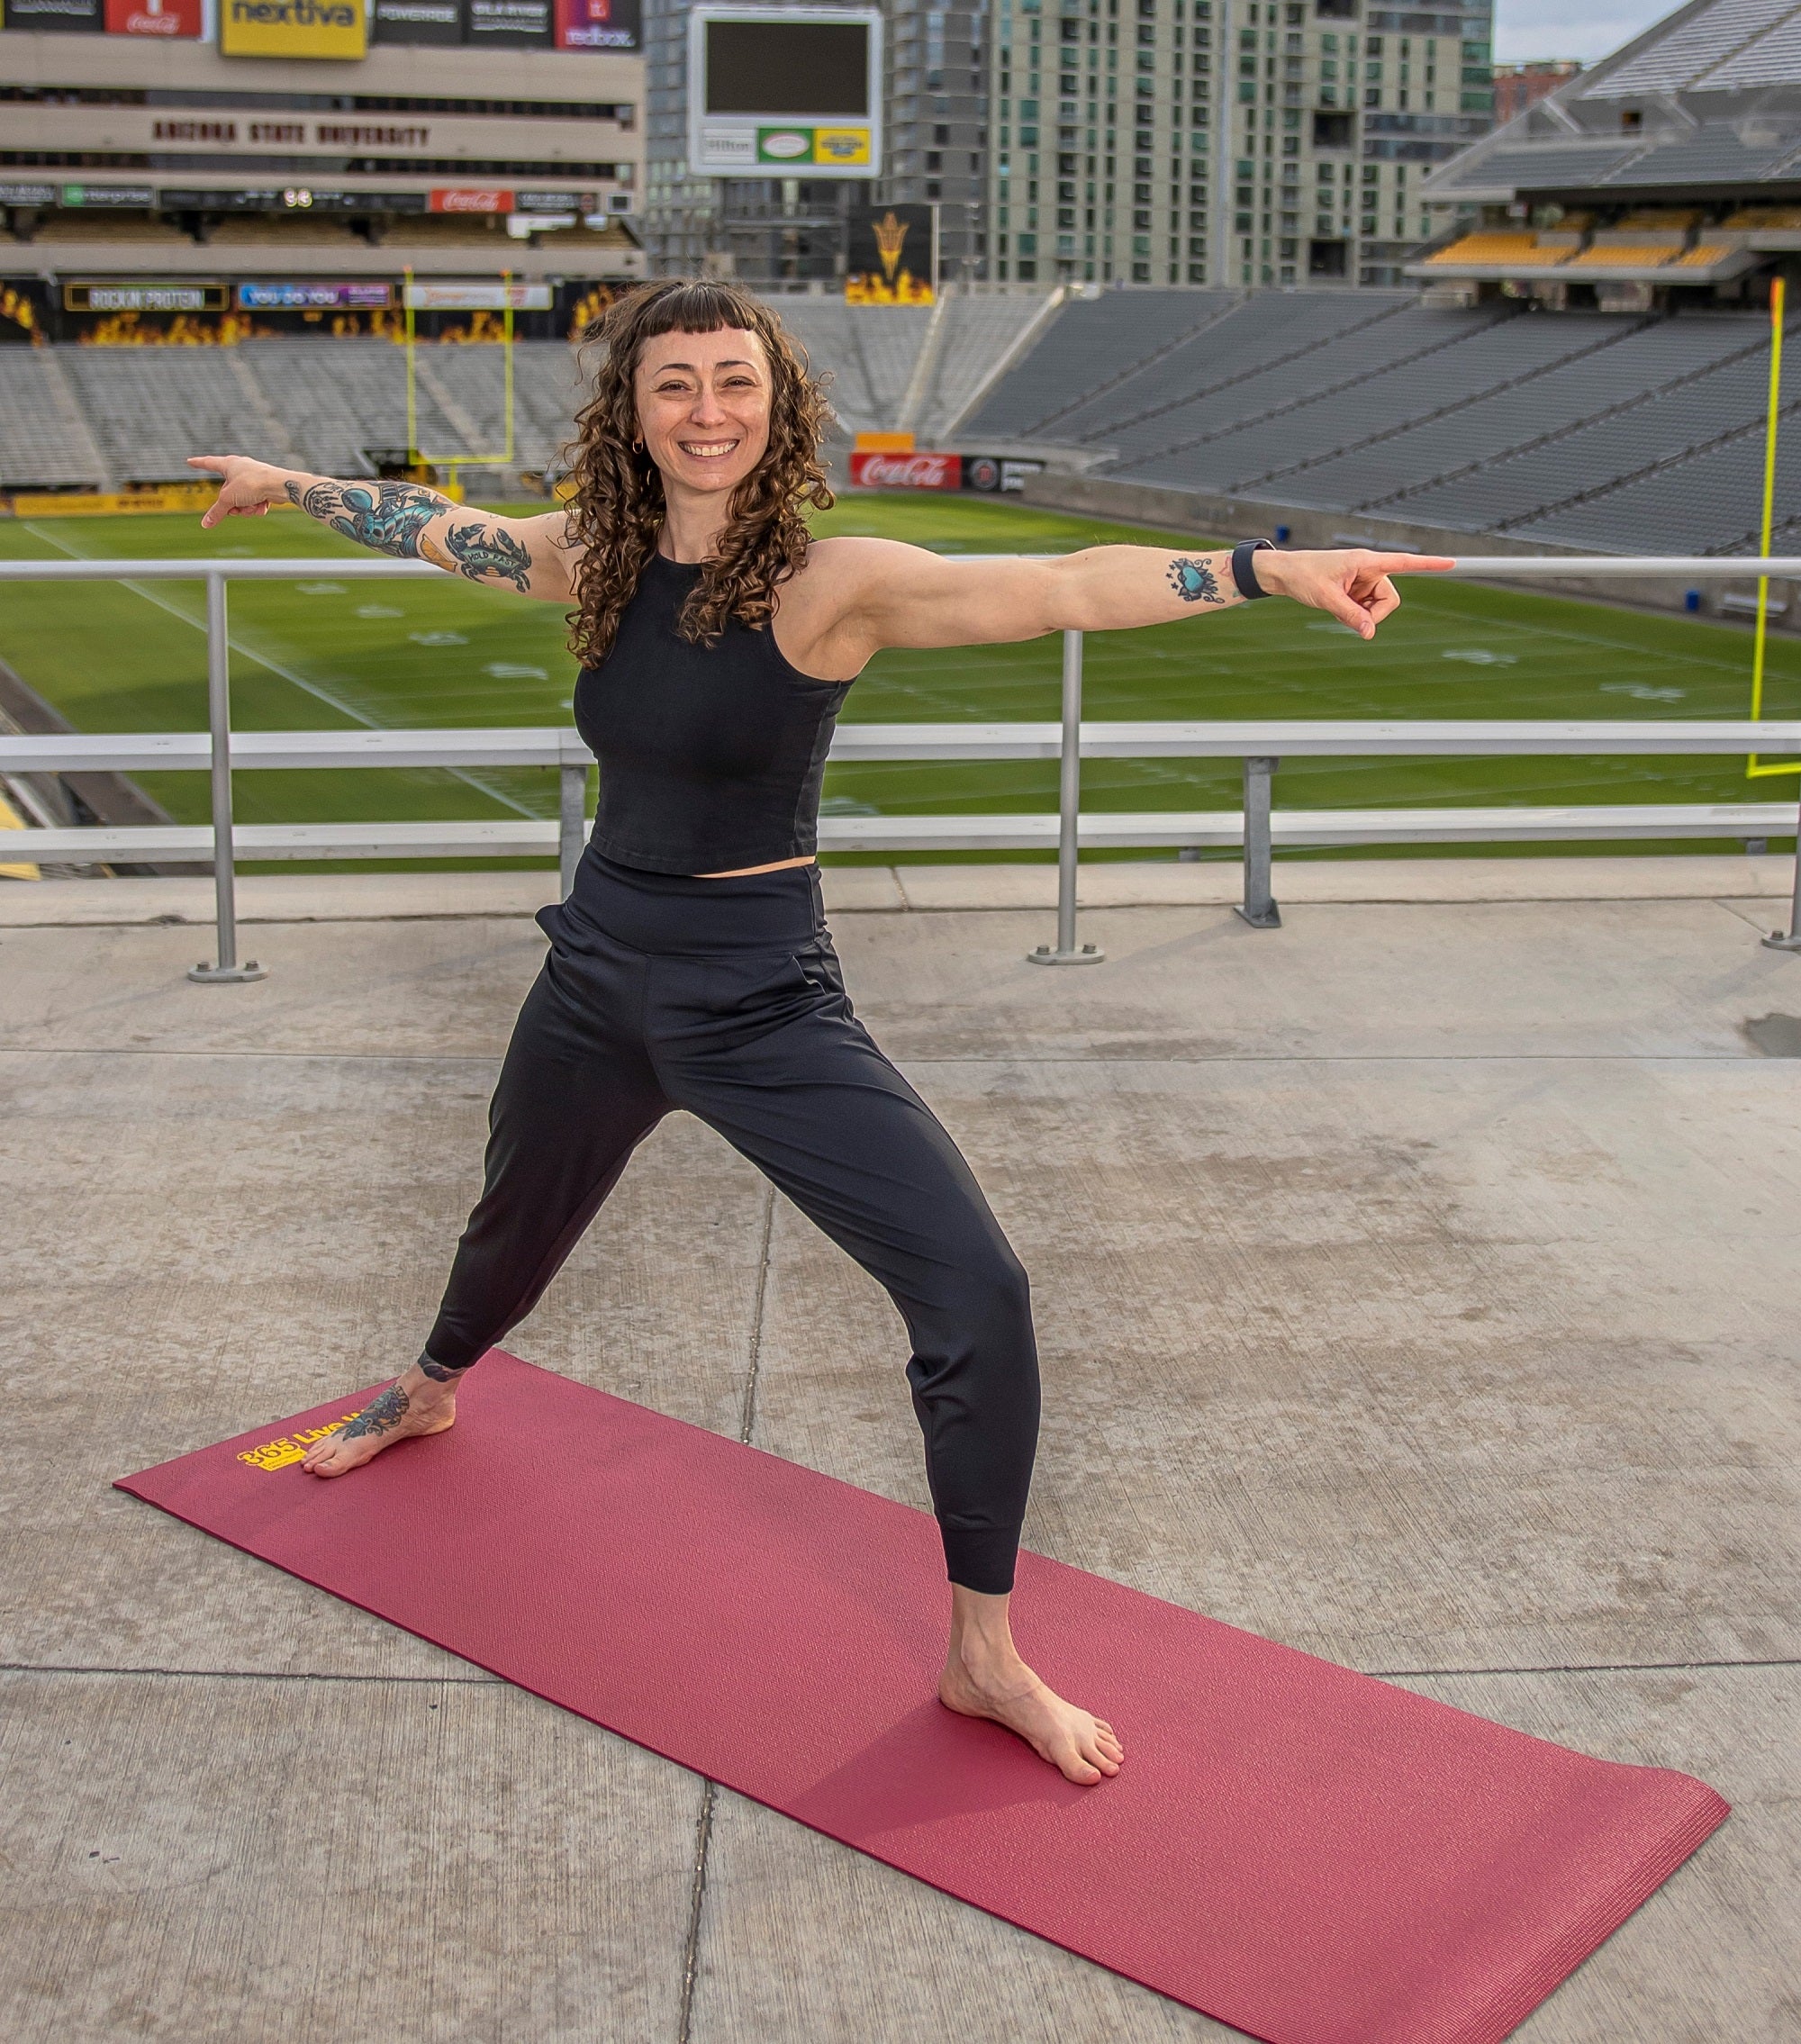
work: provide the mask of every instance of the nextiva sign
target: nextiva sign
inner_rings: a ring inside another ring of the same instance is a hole
[[[366,55],[366,24],[363,0],[221,0],[220,50],[231,56],[357,59]]]

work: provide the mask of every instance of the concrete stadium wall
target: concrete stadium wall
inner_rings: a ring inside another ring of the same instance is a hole
[[[1197,537],[1232,538],[1272,534],[1277,525],[1287,525],[1294,546],[1315,548],[1355,544],[1431,554],[1574,557],[1586,550],[1572,547],[1458,530],[1365,515],[1226,497],[1048,469],[1027,479],[1022,496],[1028,504],[1193,532]],[[1686,586],[1676,580],[1623,583],[1602,578],[1510,578],[1506,585],[1654,611],[1682,613]],[[1771,581],[1771,629],[1801,631],[1801,583]],[[1738,623],[1742,618],[1718,609],[1723,594],[1755,594],[1755,578],[1738,583],[1709,583],[1702,586],[1702,614]]]

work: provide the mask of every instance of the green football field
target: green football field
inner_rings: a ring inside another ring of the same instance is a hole
[[[1736,718],[1748,714],[1751,639],[1745,629],[1419,577],[1403,583],[1405,607],[1370,646],[1334,622],[1281,602],[1087,641],[1085,712],[1091,718]],[[296,513],[202,532],[192,515],[0,520],[0,558],[301,556],[319,560],[316,581],[235,584],[231,591],[234,720],[240,728],[541,725],[568,721],[574,676],[560,610],[457,582],[334,582],[332,565],[361,552]],[[0,656],[83,730],[198,729],[206,722],[201,585],[158,583],[7,584],[0,596]],[[1742,759],[1598,759],[1299,761],[1278,776],[1281,807],[1785,800],[1796,777],[1747,779]],[[236,783],[242,820],[402,819],[557,813],[552,773],[364,771],[243,773]],[[874,721],[1041,720],[1059,714],[1059,640],[878,657],[850,694],[845,717]],[[1157,543],[1159,534],[984,500],[854,497],[818,520],[820,532],[881,533],[952,552],[1063,551],[1103,540]],[[978,813],[1054,808],[1054,762],[833,767],[826,782],[828,813]],[[1232,763],[1105,760],[1083,768],[1087,809],[1235,807],[1238,769]],[[1766,713],[1801,715],[1801,647],[1785,636],[1770,644]],[[209,810],[204,775],[145,775],[145,785],[181,821],[204,821]]]

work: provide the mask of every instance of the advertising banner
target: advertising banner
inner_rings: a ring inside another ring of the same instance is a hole
[[[7,182],[0,184],[0,205],[39,208],[57,206],[59,200],[59,188],[54,185],[37,183]]]
[[[4,0],[4,25],[6,29],[41,32],[103,32],[105,25],[102,0]]]
[[[163,212],[281,213],[421,213],[427,210],[427,194],[421,192],[342,191],[294,186],[283,188],[160,188],[156,197]]]
[[[434,213],[501,214],[515,211],[513,191],[509,188],[489,187],[457,187],[454,188],[434,188],[429,194],[429,211]]]
[[[871,304],[930,304],[935,302],[937,279],[937,207],[928,203],[901,203],[883,207],[856,206],[850,211],[846,294],[847,303]]]
[[[104,0],[104,25],[108,33],[199,41],[204,35],[204,0]]]
[[[74,312],[195,312],[225,311],[229,303],[229,287],[222,281],[186,280],[150,281],[104,280],[68,280],[62,286],[64,310]]]
[[[929,452],[896,453],[854,452],[848,457],[850,479],[854,485],[866,488],[955,491],[962,487],[962,458],[955,453]]]
[[[635,50],[641,46],[641,0],[556,0],[556,45],[564,50]]]
[[[514,194],[513,213],[522,215],[547,215],[584,214],[594,212],[599,204],[599,194],[591,189],[532,190],[520,189]]]
[[[448,45],[460,45],[466,41],[466,7],[463,0],[374,0],[372,38],[378,42]]]
[[[467,0],[466,39],[470,43],[495,47],[552,47],[554,41],[553,0]]]
[[[550,311],[553,302],[553,287],[548,284],[486,282],[478,280],[434,284],[414,283],[404,289],[404,303],[409,310],[428,312],[504,311],[510,303],[513,311]]]
[[[65,184],[60,188],[60,204],[66,208],[147,210],[153,206],[155,195],[150,187],[136,185],[104,185]]]
[[[225,56],[348,60],[366,56],[366,20],[363,0],[220,0],[220,52]]]
[[[235,293],[238,308],[243,311],[294,311],[386,310],[394,305],[394,289],[386,282],[308,282],[240,283]]]
[[[964,481],[965,488],[981,493],[1021,492],[1027,477],[1041,473],[1045,466],[1043,461],[1033,459],[1019,460],[995,457],[965,457],[964,460]]]

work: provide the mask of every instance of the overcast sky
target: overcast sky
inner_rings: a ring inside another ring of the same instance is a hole
[[[1589,63],[1606,55],[1674,10],[1679,0],[1495,0],[1495,55],[1498,61],[1513,62],[1542,59],[1573,58]]]

